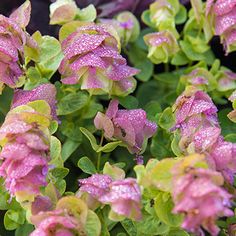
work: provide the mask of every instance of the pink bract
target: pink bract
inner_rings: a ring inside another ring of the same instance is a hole
[[[98,113],[94,119],[94,123],[97,129],[101,129],[105,131],[105,137],[109,139],[115,138],[124,142],[127,146],[130,152],[138,154],[144,151],[145,147],[145,143],[147,139],[153,136],[156,132],[157,126],[154,122],[147,120],[146,113],[144,110],[140,109],[128,110],[122,109],[118,109],[118,100],[112,100],[109,105],[106,114]]]

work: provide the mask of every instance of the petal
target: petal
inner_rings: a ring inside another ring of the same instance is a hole
[[[74,33],[73,33],[66,39],[62,42],[62,45],[63,51],[67,59],[71,59],[74,56],[91,51],[95,49],[104,41],[107,36],[105,35],[92,35],[86,34],[78,35],[78,33],[76,32]]]

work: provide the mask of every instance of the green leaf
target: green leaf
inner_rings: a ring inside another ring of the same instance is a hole
[[[60,140],[53,136],[51,136],[50,145],[50,156],[52,160],[55,159],[59,158],[61,154],[61,144]]]
[[[168,236],[189,236],[189,234],[185,231],[181,229],[173,229],[169,231],[167,235]]]
[[[153,73],[154,67],[153,63],[150,62],[147,57],[147,52],[140,48],[138,44],[134,43],[136,44],[130,44],[129,51],[126,52],[128,56],[131,63],[138,69],[140,69],[140,73],[137,74],[136,77],[137,78],[142,81],[144,82],[149,80],[151,77]]]
[[[49,130],[51,134],[53,134],[57,131],[58,127],[58,121],[54,120],[50,122],[50,125]]]
[[[82,26],[86,25],[86,23],[79,21],[72,21],[70,22],[69,22],[65,24],[60,28],[59,35],[59,41],[61,42],[65,39],[72,33],[76,31],[76,29]]]
[[[15,232],[15,236],[29,236],[32,231],[34,230],[34,226],[30,224],[25,223],[25,224],[17,228]]]
[[[58,191],[59,191],[60,195],[63,195],[66,189],[66,181],[63,179],[59,179],[55,182],[55,186]]]
[[[57,179],[62,179],[66,176],[68,175],[69,171],[69,169],[67,168],[62,167],[60,168],[55,168],[50,171],[53,176]]]
[[[119,99],[119,103],[124,107],[127,109],[136,109],[138,106],[138,101],[136,97],[129,95],[130,96],[122,97],[117,98]]]
[[[233,134],[229,134],[225,136],[225,141],[232,142],[232,143],[236,143],[236,134],[231,133]]]
[[[99,147],[97,144],[96,138],[94,136],[90,131],[85,128],[81,127],[80,129],[81,131],[87,138],[89,140],[92,147],[94,151],[98,151],[97,150]]]
[[[146,111],[148,119],[154,120],[153,119],[159,112],[160,114],[162,110],[159,102],[155,101],[151,101],[147,104],[146,105],[144,109]]]
[[[80,93],[73,94],[69,94],[62,98],[58,103],[58,107],[57,114],[60,115],[67,115],[79,110],[84,107],[85,107],[88,101],[88,94],[83,92],[78,92]]]
[[[91,175],[96,173],[97,172],[95,167],[91,160],[87,157],[86,156],[81,158],[80,159],[78,162],[78,164],[77,164],[80,169],[84,172],[88,174],[92,174]]]
[[[229,134],[236,133],[236,127],[234,123],[230,120],[227,118],[227,114],[232,110],[230,108],[226,108],[221,110],[218,112],[218,117],[220,125],[221,125],[222,135],[225,136]]]
[[[178,24],[182,24],[186,21],[187,17],[187,12],[186,8],[182,5],[180,3],[180,8],[176,16],[175,17],[175,23]]]
[[[103,152],[107,153],[111,152],[118,146],[122,144],[122,141],[115,141],[113,142],[107,143],[107,144],[103,146],[98,148],[96,151],[97,152]]]
[[[76,14],[76,19],[80,21],[92,22],[96,19],[97,15],[96,9],[93,4],[91,4],[86,7],[82,9],[78,9],[77,16]]]
[[[62,51],[61,50],[61,46],[59,42],[56,38],[49,36],[44,36],[43,35],[42,40],[39,44],[39,60],[37,63],[37,67],[42,75],[46,78],[50,79],[55,72],[58,68],[60,64],[63,57]]]
[[[166,158],[159,161],[148,173],[149,178],[150,176],[150,181],[160,190],[167,192],[171,192],[172,188],[172,183],[173,179],[172,170],[177,161],[175,159],[171,158]]]
[[[190,62],[189,61],[189,60],[182,50],[181,50],[177,52],[174,56],[171,61],[171,64],[174,65],[178,66],[185,65]]]
[[[164,129],[168,131],[173,127],[175,121],[174,116],[172,110],[173,109],[169,107],[167,108],[166,108],[163,112],[160,117],[159,122],[158,124]]]
[[[169,226],[174,227],[179,227],[182,221],[182,216],[178,215],[174,215],[172,212],[174,205],[170,195],[166,193],[162,193],[160,192],[155,199],[154,207],[157,215],[160,219],[162,221]]]
[[[180,134],[177,132],[175,132],[174,135],[174,137],[171,143],[171,148],[173,152],[176,156],[181,156],[183,155],[179,147],[180,138]]]
[[[65,161],[70,157],[73,152],[77,149],[80,144],[80,143],[74,141],[68,138],[64,144],[63,143],[61,155],[62,156],[62,160]]]
[[[121,222],[121,223],[124,228],[127,232],[129,236],[137,236],[137,230],[134,224],[131,220],[127,219],[126,219],[122,221]]]
[[[155,28],[155,25],[151,22],[150,17],[150,10],[146,10],[142,13],[141,17],[142,21],[148,26],[152,28]]]
[[[88,213],[85,226],[86,235],[89,236],[100,236],[101,228],[101,223],[97,215],[93,211],[89,210]]]
[[[13,230],[20,226],[20,225],[24,224],[25,220],[25,212],[22,208],[22,210],[13,210],[11,209],[7,211],[4,216],[4,225],[7,230]]]
[[[144,215],[143,213],[143,217],[142,221],[138,222],[135,222],[135,225],[137,229],[138,233],[137,235],[140,236],[160,235],[164,235],[169,229],[169,227],[164,223],[159,220],[158,217],[151,215],[145,213]]]
[[[62,119],[62,122],[59,128],[63,135],[67,136],[67,137],[76,142],[81,143],[83,138],[83,136],[80,130],[79,124],[77,122],[69,121],[67,120],[69,119]]]

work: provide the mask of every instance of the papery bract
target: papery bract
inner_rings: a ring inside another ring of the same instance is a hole
[[[200,153],[205,153],[210,167],[215,170],[220,171],[225,178],[229,183],[233,183],[233,176],[236,172],[236,160],[235,155],[236,145],[233,143],[225,142],[222,136],[217,117],[217,109],[209,96],[205,93],[193,87],[188,87],[184,92],[184,93],[177,98],[176,103],[173,108],[175,110],[176,122],[175,128],[179,128],[181,137],[179,144],[180,149],[186,154],[195,152]]]
[[[26,45],[30,47],[36,47],[36,44],[24,30],[28,23],[30,18],[31,6],[29,1],[26,1],[25,3],[13,12],[9,18],[2,15],[0,15],[0,88],[0,92],[5,84],[11,88],[15,88],[21,86],[22,80],[21,76],[23,76],[22,62],[24,62],[24,46]]]
[[[52,211],[39,212],[37,215],[33,215],[31,218],[32,223],[37,227],[29,236],[39,236],[43,235],[47,236],[56,235],[63,236],[61,235],[70,236],[74,236],[80,234],[85,235],[84,223],[87,217],[87,208],[84,202],[76,197],[72,196],[68,196],[70,197],[65,197],[59,200],[57,204],[56,209]],[[85,218],[81,221],[82,216]]]
[[[147,56],[154,64],[167,63],[170,58],[174,56],[179,49],[179,47],[175,37],[174,36],[170,31],[160,31],[162,32],[152,33],[148,34],[144,36],[144,40],[147,45],[148,45],[149,49],[148,55]]]
[[[236,2],[233,0],[228,1],[224,0],[217,0],[216,2],[209,0],[208,0],[206,4],[206,15],[209,21],[213,23],[212,27],[214,27],[215,31],[215,35],[219,35],[221,38],[221,42],[223,43],[226,53],[226,54],[230,52],[235,50],[236,36],[236,32],[234,26],[236,22],[236,16],[235,18],[236,8]]]
[[[50,5],[50,24],[61,24],[72,21],[75,17],[77,12],[77,8],[76,3],[72,0],[56,0],[55,2]]]
[[[124,47],[126,46],[128,42],[134,42],[137,38],[138,37],[140,32],[140,28],[138,20],[136,18],[131,12],[125,11],[126,12],[122,12],[115,17],[117,18],[111,19],[101,19],[101,22],[113,25],[113,26],[117,31],[121,40],[121,44],[123,48]]]
[[[58,120],[56,113],[56,89],[54,85],[50,84],[45,84],[41,85],[32,90],[21,90],[19,89],[15,91],[12,103],[12,108],[14,108],[18,106],[26,104],[29,102],[35,101],[38,100],[45,100],[50,106],[53,119]]]
[[[106,114],[101,114],[103,113],[98,112],[94,120],[94,123],[97,129],[105,130],[104,136],[108,139],[115,138],[124,142],[127,146],[128,150],[132,153],[140,154],[146,149],[145,144],[148,138],[152,137],[156,131],[157,126],[154,122],[150,122],[146,117],[146,113],[143,109],[126,110],[122,109],[118,109],[118,100],[112,100],[109,105]]]
[[[110,212],[110,217],[114,219],[115,220],[113,213],[116,215],[130,218],[134,220],[141,220],[141,194],[140,189],[135,179],[131,178],[126,179],[114,181],[110,184],[110,191],[99,198],[99,201],[105,204],[109,204],[111,207],[112,212]]]
[[[119,51],[118,36],[115,30],[111,26],[104,24],[98,25],[94,24],[80,27],[73,33],[68,36],[62,43],[62,47],[65,57],[60,66],[59,70],[63,77],[62,82],[66,84],[72,84],[81,83],[81,89],[89,91],[90,94],[103,94],[107,93],[113,95],[124,96],[132,92],[136,86],[136,80],[132,77],[139,72],[137,69],[127,66],[126,60],[120,55]]]
[[[218,217],[228,216],[232,216],[233,212],[229,209],[230,205],[230,200],[232,196],[225,191],[221,186],[223,183],[223,179],[220,173],[213,171],[209,169],[195,168],[186,168],[185,173],[178,173],[178,166],[174,170],[173,184],[174,188],[172,194],[175,205],[173,212],[176,213],[184,213],[184,220],[182,224],[182,227],[193,233],[204,235],[204,234],[201,228],[202,227],[213,235],[218,235],[219,231],[216,221]]]
[[[40,187],[47,185],[46,177],[48,172],[49,153],[50,147],[50,134],[48,129],[51,121],[51,110],[49,105],[46,101],[50,102],[55,107],[55,89],[52,84],[48,86],[42,86],[38,89],[34,90],[35,94],[29,91],[17,91],[15,97],[12,110],[8,113],[4,122],[0,129],[0,138],[2,149],[0,157],[3,161],[0,167],[0,175],[5,178],[5,186],[12,196],[16,196],[18,202],[29,201],[34,201],[34,197],[40,194]],[[44,90],[49,88],[53,88],[50,95]],[[36,100],[39,99],[45,99],[46,100]]]

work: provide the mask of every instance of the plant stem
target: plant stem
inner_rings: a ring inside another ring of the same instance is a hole
[[[99,172],[100,171],[100,167],[101,157],[102,152],[100,152],[98,153],[97,162],[97,171]],[[102,147],[103,142],[104,138],[104,134],[103,132],[101,138],[100,142],[99,147]]]
[[[165,72],[169,72],[169,63],[164,63],[164,68]]]

